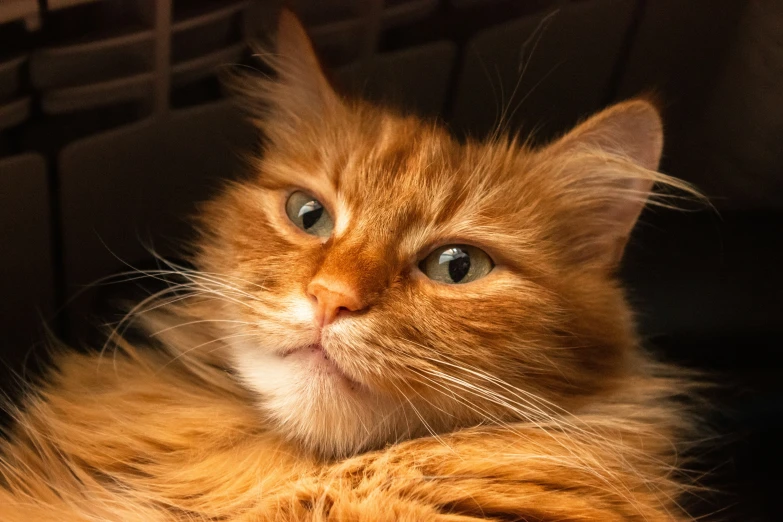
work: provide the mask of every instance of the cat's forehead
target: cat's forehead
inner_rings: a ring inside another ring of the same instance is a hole
[[[429,221],[442,221],[462,207],[470,206],[474,212],[488,211],[498,203],[498,198],[509,197],[513,184],[521,182],[522,173],[530,162],[530,155],[518,147],[511,147],[506,143],[482,144],[473,142],[461,143],[437,125],[412,118],[381,116],[371,125],[360,126],[354,131],[362,133],[337,146],[344,147],[338,163],[328,170],[330,182],[343,203],[355,210],[374,209],[376,214],[397,214],[409,220],[416,216]]]

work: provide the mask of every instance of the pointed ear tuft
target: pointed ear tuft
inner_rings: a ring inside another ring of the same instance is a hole
[[[251,73],[244,70],[236,70],[225,78],[226,84],[239,98],[240,102],[256,122],[271,139],[292,137],[300,130],[303,124],[317,124],[332,115],[336,109],[342,106],[339,98],[326,79],[311,42],[299,20],[292,12],[282,9],[274,41],[271,45],[255,45],[256,57],[272,70],[273,76]]]
[[[270,63],[277,73],[280,81],[292,90],[291,95],[297,97],[299,102],[312,109],[322,108],[323,105],[334,102],[335,94],[324,74],[311,41],[298,18],[290,11],[282,8],[278,23],[277,33],[276,52],[274,58],[270,59]]]

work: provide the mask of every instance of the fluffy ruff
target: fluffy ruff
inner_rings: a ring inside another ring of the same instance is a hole
[[[580,416],[553,416],[547,421],[476,427],[434,437],[419,438],[342,460],[322,460],[264,427],[267,423],[246,392],[221,368],[173,358],[159,351],[136,349],[123,341],[114,357],[69,354],[61,357],[47,384],[28,397],[22,409],[16,411],[16,425],[0,448],[0,504],[5,522],[114,520],[147,522],[299,520],[458,521],[479,520],[668,521],[689,519],[676,502],[684,490],[673,442],[687,432],[686,416],[669,393],[685,385],[677,377],[652,376],[666,369],[648,366],[648,370]]]

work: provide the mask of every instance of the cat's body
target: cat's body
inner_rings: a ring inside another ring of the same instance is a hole
[[[279,78],[245,83],[242,90],[260,100],[261,125],[270,143],[249,179],[231,186],[204,208],[194,260],[198,271],[180,271],[190,295],[173,294],[142,305],[136,314],[151,341],[132,344],[115,334],[108,354],[61,354],[48,382],[28,396],[0,453],[0,512],[3,520],[243,521],[248,520],[685,520],[676,502],[684,487],[678,479],[677,445],[691,430],[690,418],[677,398],[692,388],[682,373],[649,360],[639,347],[630,311],[614,275],[623,247],[654,182],[684,187],[655,172],[662,147],[659,117],[646,101],[627,102],[599,114],[553,144],[537,150],[502,141],[459,144],[439,126],[340,99],[329,87],[296,20],[283,14],[274,64]]]

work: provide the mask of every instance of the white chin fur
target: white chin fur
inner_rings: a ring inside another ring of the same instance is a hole
[[[260,405],[278,425],[278,429],[288,438],[294,439],[310,449],[326,456],[344,456],[410,436],[410,428],[398,404],[382,399],[365,388],[349,385],[338,376],[312,371],[296,359],[261,352],[257,347],[235,347],[234,359],[236,368],[245,386],[261,395]]]

